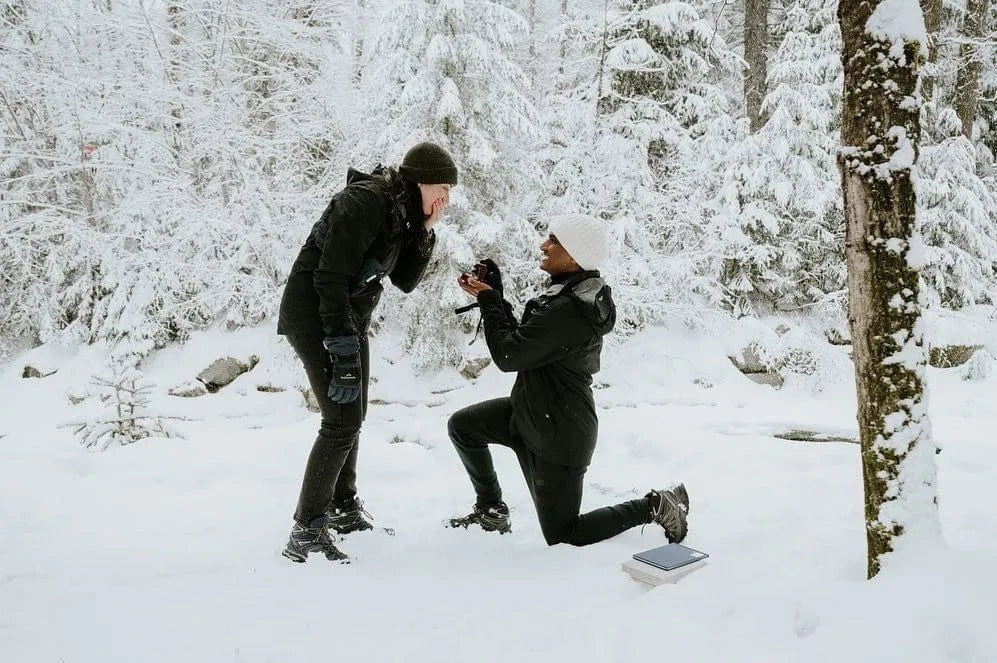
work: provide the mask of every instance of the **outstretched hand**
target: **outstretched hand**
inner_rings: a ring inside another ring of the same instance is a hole
[[[494,289],[487,284],[475,278],[475,277],[464,274],[458,278],[458,285],[468,294],[474,297],[476,297],[483,292]]]

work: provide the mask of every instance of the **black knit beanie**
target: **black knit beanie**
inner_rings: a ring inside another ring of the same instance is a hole
[[[457,168],[452,158],[446,150],[439,145],[429,142],[424,142],[414,146],[407,152],[399,169],[401,175],[414,182],[424,184],[449,184],[453,186],[457,184],[458,178]]]

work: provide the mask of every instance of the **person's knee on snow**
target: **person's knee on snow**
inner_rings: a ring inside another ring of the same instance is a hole
[[[592,376],[600,370],[603,339],[615,327],[616,315],[611,289],[598,271],[609,262],[612,244],[608,226],[602,219],[580,214],[555,216],[550,222],[548,236],[539,247],[543,257],[538,267],[551,276],[547,291],[528,301],[520,319],[515,316],[512,305],[505,299],[500,269],[492,260],[480,260],[473,270],[458,277],[459,288],[476,299],[481,312],[485,339],[493,364],[502,371],[517,373],[510,397],[505,434],[519,442],[514,446],[536,508],[545,542],[551,546],[562,543],[583,547],[647,522],[651,511],[646,501],[635,500],[580,514],[584,472],[591,462],[598,435],[598,413],[592,388]],[[473,453],[458,414],[450,420],[449,434],[463,460]],[[465,466],[474,481],[475,464],[465,461]],[[678,537],[678,527],[670,519],[668,523]]]
[[[548,546],[554,546],[562,543],[575,546],[580,545],[577,541],[576,533],[578,521],[577,515],[571,519],[553,523],[541,521],[541,531]]]

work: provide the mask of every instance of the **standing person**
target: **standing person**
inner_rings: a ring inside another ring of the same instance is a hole
[[[642,498],[580,514],[584,476],[596,446],[598,422],[592,390],[592,375],[599,370],[603,336],[610,332],[616,322],[611,290],[597,271],[609,260],[609,236],[604,222],[586,215],[566,215],[551,220],[549,237],[540,247],[544,256],[539,267],[551,276],[550,289],[527,304],[521,321],[517,322],[504,296],[500,272],[493,261],[482,261],[488,271],[483,281],[465,274],[458,280],[461,288],[477,299],[483,318],[486,341],[494,363],[503,372],[518,372],[511,396],[482,402],[456,412],[449,420],[449,436],[467,472],[477,497],[471,514],[449,521],[452,527],[478,526],[487,531],[510,532],[509,512],[495,472],[489,445],[510,447],[517,456],[531,494],[545,540],[550,545],[561,543],[582,546],[603,540],[636,526],[654,522],[661,526],[670,542],[681,542],[687,534],[688,493],[682,483],[666,490],[651,490]]]
[[[305,562],[310,552],[322,552],[328,559],[347,563],[349,558],[335,546],[330,528],[341,534],[373,528],[357,495],[356,474],[359,432],[366,413],[369,372],[368,328],[383,288],[380,281],[385,277],[406,294],[412,292],[421,279],[435,246],[434,227],[449,202],[450,189],[457,184],[457,169],[446,149],[431,143],[421,143],[409,150],[398,170],[379,166],[370,175],[349,169],[346,188],[335,194],[319,221],[314,225],[292,267],[281,301],[277,333],[285,336],[301,360],[321,412],[321,426],[307,462],[291,534],[282,554],[295,562]]]

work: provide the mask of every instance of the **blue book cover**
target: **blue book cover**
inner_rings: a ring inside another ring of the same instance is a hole
[[[709,558],[708,554],[682,545],[673,543],[632,555],[634,559],[663,570],[669,571]]]

